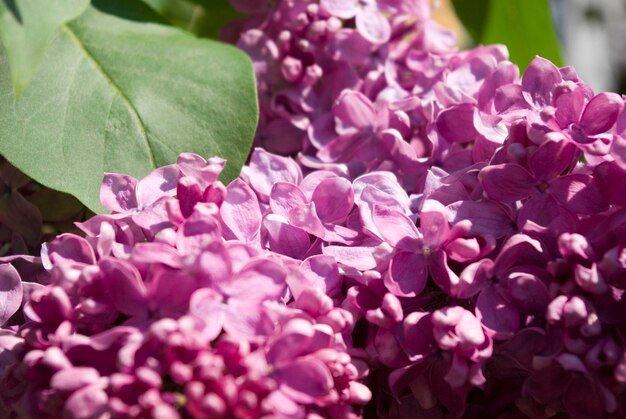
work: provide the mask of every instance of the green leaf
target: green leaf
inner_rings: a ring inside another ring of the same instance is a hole
[[[65,23],[75,18],[84,12],[89,4],[89,0],[0,0],[0,39],[6,48],[11,67],[11,75],[16,93],[20,93],[25,87],[40,63],[50,40],[58,28]]]
[[[173,24],[191,32],[199,36],[217,39],[219,35],[219,31],[223,25],[243,16],[233,9],[228,0],[142,0],[147,4],[155,11]]]
[[[21,170],[46,186],[74,195],[95,212],[100,212],[99,190],[103,172],[127,173],[140,178],[156,167],[174,162],[180,152],[189,151],[206,156],[218,155],[228,159],[224,181],[236,177],[248,154],[258,117],[254,78],[251,62],[245,54],[233,47],[210,40],[202,40],[175,28],[144,21],[135,13],[135,20],[125,20],[113,14],[112,3],[136,3],[131,0],[107,0],[93,5],[75,21],[63,26],[51,42],[39,70],[22,94],[16,98],[6,75],[9,71],[6,54],[0,47],[0,153]]]
[[[525,68],[535,56],[539,55],[550,60],[559,66],[563,65],[559,44],[552,21],[548,0],[453,0],[456,11],[469,33],[477,44],[490,44],[499,43],[504,44],[509,48],[511,61]]]

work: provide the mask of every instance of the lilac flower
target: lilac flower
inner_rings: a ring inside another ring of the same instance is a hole
[[[477,241],[463,239],[463,235],[469,230],[467,223],[460,222],[450,229],[446,209],[438,201],[428,200],[424,202],[420,217],[420,231],[416,228],[414,223],[402,213],[382,207],[374,206],[373,219],[375,224],[387,243],[394,247],[398,250],[391,261],[388,274],[385,278],[385,283],[391,292],[399,296],[414,296],[420,294],[425,287],[429,271],[438,286],[447,291],[458,282],[458,277],[448,266],[448,256],[454,259],[462,261],[474,259],[481,253]]]
[[[373,44],[384,44],[391,38],[391,26],[388,21],[379,9],[379,3],[386,3],[378,0],[321,0],[321,7],[327,11],[332,15],[342,19],[348,19],[355,18],[356,27],[361,35]]]

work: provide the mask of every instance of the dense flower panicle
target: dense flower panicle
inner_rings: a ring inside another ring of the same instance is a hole
[[[327,293],[342,286],[335,260],[319,254],[302,262],[268,251],[248,236],[227,240],[224,235],[246,232],[235,227],[225,211],[238,211],[254,196],[244,192],[253,190],[240,180],[226,187],[216,180],[225,162],[184,153],[175,165],[158,169],[140,181],[125,175],[106,174],[101,191],[102,203],[115,212],[95,217],[79,225],[87,237],[64,233],[42,247],[41,260],[47,274],[41,283],[22,282],[17,271],[10,264],[0,265],[4,301],[2,323],[10,324],[2,334],[2,372],[0,398],[5,408],[27,417],[175,417],[275,417],[296,418],[314,415],[339,418],[354,416],[372,396],[366,386],[358,382],[368,371],[365,362],[350,357],[346,338],[355,324],[351,312],[334,305]],[[260,217],[257,197],[253,199]]]
[[[484,46],[457,52],[451,35],[431,21],[428,2],[336,1],[284,2],[251,12],[255,15],[240,27],[239,45],[252,56],[260,83],[261,122],[256,142],[270,152],[296,155],[306,179],[301,182],[294,165],[290,176],[267,175],[270,167],[287,167],[282,158],[256,149],[247,175],[260,199],[269,249],[303,260],[318,252],[333,258],[344,280],[344,296],[334,301],[352,312],[357,320],[352,342],[365,349],[375,370],[371,388],[388,383],[393,398],[380,391],[374,393],[377,415],[413,417],[416,409],[435,414],[495,415],[516,410],[534,418],[575,411],[591,417],[623,413],[623,388],[617,359],[623,357],[623,319],[619,314],[623,292],[621,251],[623,216],[624,145],[626,113],[623,98],[613,93],[595,93],[568,67],[560,69],[538,56],[521,76],[503,46]],[[352,182],[354,209],[348,210],[352,195],[324,185],[335,198],[333,204],[347,218],[334,221],[334,230],[351,234],[332,235],[330,226],[311,209],[322,204],[309,197],[310,179],[340,177]],[[465,335],[487,346],[476,356],[457,350]],[[553,395],[541,394],[552,379],[572,383]],[[537,343],[536,348],[512,349],[525,337]],[[259,188],[258,174],[277,183]],[[585,395],[574,389],[583,384],[594,390]],[[585,355],[593,348],[603,361]],[[516,371],[502,362],[525,366]],[[298,208],[290,215],[284,208]]]
[[[428,0],[380,0],[262,1],[232,0],[234,6],[251,17],[228,28],[238,46],[252,57],[258,82],[261,118],[255,147],[239,178],[224,186],[218,179],[226,161],[183,152],[175,164],[157,169],[141,180],[122,174],[105,174],[101,190],[102,204],[112,211],[77,224],[83,235],[61,234],[42,247],[40,258],[3,258],[0,270],[0,407],[25,417],[203,417],[355,418],[365,415],[394,418],[433,417],[626,417],[626,198],[626,108],[620,95],[594,92],[568,67],[560,68],[537,56],[521,76],[501,44],[457,52],[452,35],[431,20]]]

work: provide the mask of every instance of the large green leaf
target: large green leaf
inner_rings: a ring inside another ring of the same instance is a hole
[[[16,93],[21,92],[33,75],[43,56],[50,40],[60,26],[82,14],[89,4],[89,0],[0,0],[0,39],[6,48],[11,67],[11,73]]]
[[[213,41],[198,39],[178,29],[145,21],[136,11],[125,20],[115,15],[116,4],[136,3],[132,0],[103,0],[94,4],[76,20],[63,26],[51,42],[40,67],[20,97],[14,95],[8,75],[9,69],[6,53],[0,49],[0,153],[25,173],[46,186],[72,194],[96,212],[100,212],[99,189],[103,172],[129,173],[140,178],[156,167],[174,162],[181,151],[195,152],[205,156],[218,155],[228,159],[225,180],[234,178],[245,161],[256,126],[258,112],[252,66],[246,55],[233,47]]]
[[[485,44],[501,43],[506,45],[510,52],[511,60],[524,69],[536,55],[549,59],[558,65],[562,65],[562,59],[559,45],[550,14],[549,0],[452,0],[459,17],[476,43]]]

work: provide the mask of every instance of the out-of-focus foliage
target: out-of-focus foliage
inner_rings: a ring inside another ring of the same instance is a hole
[[[537,54],[544,57],[559,65],[563,64],[559,45],[552,21],[548,0],[452,0],[458,15],[476,44],[489,44],[498,43],[505,44],[509,49],[512,61],[524,69]]]

